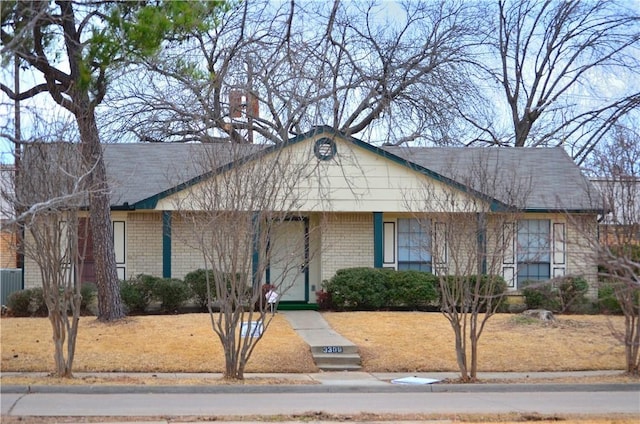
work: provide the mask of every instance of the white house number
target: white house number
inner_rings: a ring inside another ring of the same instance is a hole
[[[324,347],[323,348],[323,353],[341,353],[343,352],[343,348],[340,346],[326,346]]]

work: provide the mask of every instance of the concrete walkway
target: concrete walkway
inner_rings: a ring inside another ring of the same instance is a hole
[[[320,313],[315,311],[304,310],[300,311],[282,311],[282,312],[292,327],[303,340],[310,346],[310,350],[316,364],[321,370],[328,371],[359,371],[361,368],[361,361],[357,346],[353,343],[332,329]]]
[[[293,310],[289,311],[278,311],[284,315],[292,327],[305,342],[311,346],[330,346],[346,344],[355,345],[347,339],[333,330],[319,312],[308,310]]]

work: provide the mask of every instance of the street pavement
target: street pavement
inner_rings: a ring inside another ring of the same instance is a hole
[[[313,414],[454,414],[464,413],[479,414],[583,414],[590,415],[629,414],[640,419],[640,383],[559,384],[513,383],[491,384],[393,384],[391,380],[408,375],[395,373],[329,372],[313,374],[270,374],[266,376],[295,381],[300,384],[262,385],[247,384],[196,386],[75,386],[1,386],[1,411],[3,417],[57,417],[61,416],[82,417],[94,416],[107,417],[176,417],[185,416],[212,419],[221,416]],[[505,380],[529,376],[533,381],[539,378],[610,375],[620,371],[599,371],[567,373],[482,373],[480,379],[498,378]],[[419,373],[408,376],[440,380],[456,373]],[[155,375],[159,378],[185,378],[184,374]],[[247,379],[265,376],[261,374],[249,374]]]
[[[462,413],[479,414],[501,414],[510,413],[551,415],[558,414],[584,414],[588,415],[631,414],[640,418],[640,391],[551,392],[485,392],[384,392],[364,393],[360,392],[284,393],[119,393],[105,394],[57,393],[3,393],[1,398],[3,416],[143,417],[155,417],[198,416],[202,417],[266,415],[270,416],[311,413],[338,414],[458,414]]]

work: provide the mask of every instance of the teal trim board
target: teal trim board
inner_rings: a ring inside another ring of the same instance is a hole
[[[383,250],[384,246],[383,233],[383,212],[373,212],[374,239],[374,268],[383,268]]]
[[[172,232],[171,225],[172,216],[171,211],[162,211],[162,223],[163,227],[162,238],[162,260],[163,278],[171,278],[171,258],[172,254],[171,247]]]

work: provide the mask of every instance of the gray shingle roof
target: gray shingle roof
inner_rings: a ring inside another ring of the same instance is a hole
[[[591,211],[599,209],[597,192],[562,148],[477,148],[375,147],[357,139],[350,138],[351,142],[375,153],[383,155],[426,173],[434,173],[453,181],[456,186],[464,186],[506,204],[515,205],[530,210],[558,210]],[[265,145],[146,143],[103,144],[104,157],[112,195],[112,207],[128,207],[173,189],[182,184],[187,184],[201,176],[204,162],[219,167],[269,148]],[[75,152],[75,146],[64,143],[51,143],[58,149],[66,144],[70,152]],[[296,143],[309,139],[304,136],[299,136],[290,142]]]
[[[383,150],[463,184],[488,196],[508,204],[524,204],[525,208],[531,210],[553,210],[557,209],[580,210],[593,210],[599,208],[597,193],[589,181],[583,175],[578,167],[562,148],[474,148],[452,147],[448,148],[414,147],[383,147]]]
[[[103,149],[106,167],[112,193],[112,205],[131,205],[163,192],[199,176],[202,172],[204,161],[211,161],[217,166],[222,166],[238,158],[254,153],[267,147],[259,145],[217,144],[149,143],[123,143],[121,144],[105,144]]]

